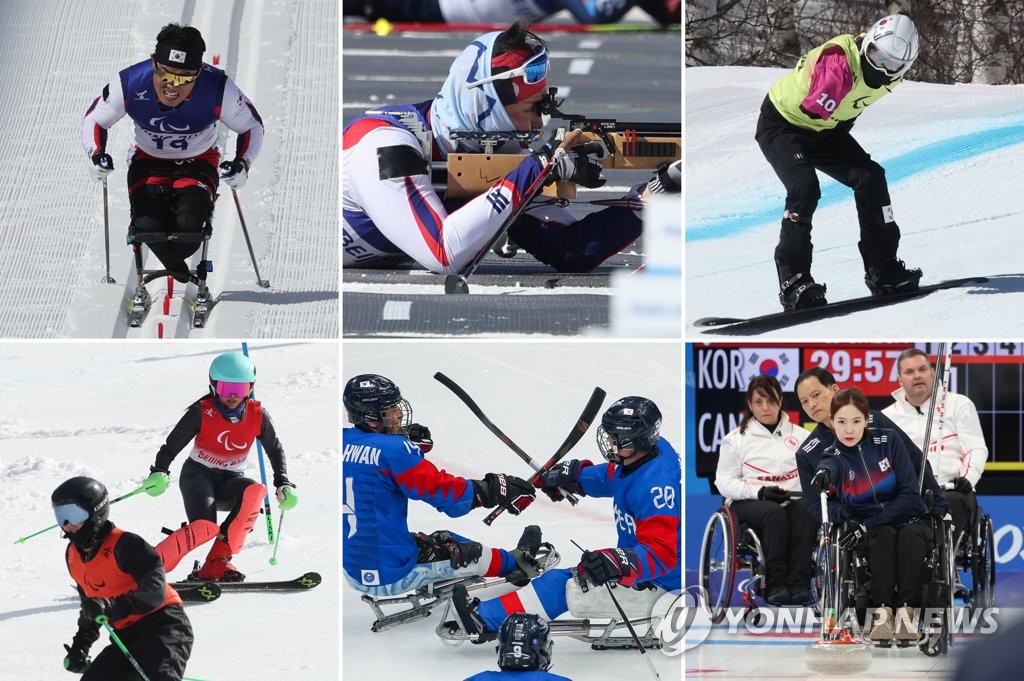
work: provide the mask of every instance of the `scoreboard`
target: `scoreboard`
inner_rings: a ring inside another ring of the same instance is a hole
[[[891,393],[899,388],[897,358],[911,344],[875,343],[778,343],[772,344],[689,344],[688,393],[687,425],[688,451],[693,454],[697,477],[713,477],[717,466],[718,451],[722,438],[739,423],[745,409],[745,391],[751,378],[762,373],[775,375],[784,390],[783,408],[792,420],[811,430],[815,425],[800,408],[794,389],[795,380],[804,370],[816,366],[824,367],[834,375],[840,387],[857,387],[868,397],[871,407],[880,410],[894,402]],[[953,349],[949,385],[951,391],[966,395],[976,404],[989,453],[986,470],[1007,470],[1024,471],[1024,343],[955,343]],[[918,347],[934,358],[938,343],[917,343]]]

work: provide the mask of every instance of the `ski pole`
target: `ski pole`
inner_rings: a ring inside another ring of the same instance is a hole
[[[116,284],[116,281],[111,277],[110,268],[110,248],[109,225],[109,215],[108,186],[107,179],[105,176],[102,181],[103,210],[104,220],[105,251],[106,269],[106,274],[104,279],[104,283]]]
[[[649,656],[647,651],[637,634],[631,622],[628,618],[612,591],[610,584],[606,582],[604,585],[610,598],[627,627],[634,642],[637,646],[641,655],[646,662],[654,678],[660,681],[661,678],[654,666]],[[582,551],[585,551],[576,541],[570,540],[572,544]]]
[[[58,527],[59,526],[55,524],[48,527],[26,536],[20,538],[15,541],[16,544],[21,544],[31,538]],[[116,503],[123,500],[141,493],[145,491],[145,487],[141,486],[133,491],[111,500],[111,504]]]
[[[269,560],[270,565],[277,565],[278,562],[276,556],[281,536],[283,522],[284,510],[282,509],[279,515],[277,534],[274,544],[273,554]]]
[[[267,480],[264,451],[261,441],[257,439],[258,460],[261,478],[261,481],[267,491],[266,491],[263,509],[266,516],[266,523],[268,538],[268,542],[274,542],[275,537],[272,520],[272,514],[270,502],[269,488]],[[242,351],[245,356],[249,357],[248,347],[246,342],[242,342]],[[255,398],[255,388],[253,388],[252,397]]]
[[[149,679],[135,658],[133,657],[109,623],[106,615],[99,615],[96,619],[107,631],[111,639],[115,644],[125,655],[128,660],[144,681],[149,681]],[[191,677],[183,676],[182,681],[204,681],[204,680]]]
[[[258,285],[263,288],[270,288],[269,281],[261,278],[255,256],[238,196],[237,191],[233,188],[231,190],[239,219],[256,276]]]

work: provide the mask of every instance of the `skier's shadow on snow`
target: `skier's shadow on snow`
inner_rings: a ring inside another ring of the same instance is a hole
[[[78,610],[81,605],[77,598],[68,598],[65,603],[5,612],[0,612],[0,622],[25,616],[36,615],[45,613],[69,610]]]
[[[1014,274],[1006,274],[992,275],[988,276],[988,281],[973,286],[969,294],[974,295],[984,295],[1004,293],[1015,293],[1024,292],[1024,273],[1016,273]]]
[[[324,291],[277,291],[260,289],[258,290],[224,291],[218,296],[218,302],[249,302],[270,305],[285,305],[326,301],[339,299],[338,290]]]

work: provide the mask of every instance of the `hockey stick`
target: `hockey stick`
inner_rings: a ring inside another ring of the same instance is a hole
[[[542,468],[523,450],[515,443],[486,416],[481,409],[462,387],[441,372],[436,372],[434,378],[450,389],[472,411],[488,430],[494,434],[507,446],[511,449],[537,473]],[[572,505],[576,505],[580,499],[570,493],[566,493],[566,497]]]
[[[943,342],[938,344],[935,374],[936,380],[934,380],[929,404],[930,408],[927,418],[922,445],[922,463],[919,474],[918,487],[919,494],[922,493],[926,465],[931,442],[931,434],[940,383],[939,377],[948,371],[947,364],[952,351],[947,353],[947,343]]]
[[[261,278],[248,231],[236,189],[232,188],[231,190],[239,219],[243,232],[251,260],[257,280],[258,285],[263,288],[269,288],[270,284],[268,280]]]
[[[146,490],[144,486],[140,486],[140,487],[130,492],[120,496],[110,501],[110,504],[116,503],[141,493]],[[58,527],[59,526],[55,524],[48,527],[18,539],[13,543],[21,544],[31,538]]]
[[[563,458],[584,435],[600,409],[606,394],[603,389],[596,386],[588,402],[576,423],[565,440],[548,461],[544,463],[528,481],[535,486],[540,487],[542,474],[551,468]],[[498,506],[484,520],[485,524],[490,525],[506,508]],[[533,502],[528,497],[525,504],[519,509],[520,513]]]
[[[508,230],[522,215],[536,196],[540,194],[552,173],[556,163],[554,153],[550,158],[532,184],[523,192],[520,203],[509,213],[491,238],[466,266],[461,274],[447,275],[445,279],[445,294],[469,294],[467,280],[475,271],[487,253],[505,234]],[[583,130],[573,130],[568,133],[558,147],[567,150],[584,143],[586,139]]]
[[[266,525],[269,542],[273,543],[275,539],[270,502],[269,488],[267,481],[264,451],[261,441],[257,438],[256,440],[261,481],[266,491],[263,509],[266,516]],[[242,351],[245,356],[249,357],[248,347],[246,342],[242,342]],[[255,387],[252,388],[251,397],[255,400]]]
[[[610,584],[606,582],[604,585],[610,598],[615,606],[622,619],[626,625],[633,640],[647,664],[655,679],[659,681],[661,678],[650,659],[648,652],[642,643],[633,626],[618,601],[613,592]],[[575,540],[570,540],[572,544],[578,548],[581,552],[585,551]]]

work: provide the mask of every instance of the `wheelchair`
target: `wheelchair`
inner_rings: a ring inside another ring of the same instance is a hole
[[[723,621],[736,591],[741,593],[745,620],[752,619],[756,622],[759,607],[755,599],[759,596],[763,599],[766,588],[766,574],[765,559],[760,538],[754,529],[738,522],[735,514],[729,505],[722,505],[709,519],[702,539],[699,569],[699,583],[706,597],[704,608],[712,624],[718,624]],[[819,615],[819,583],[815,579],[810,586],[812,594],[815,598],[814,613]],[[737,586],[736,581],[738,574],[744,571],[748,574]]]
[[[833,524],[824,516],[816,556],[823,638],[839,639],[846,628],[852,629],[851,615],[855,613],[856,624],[864,631],[865,619],[870,601],[869,595],[870,570],[865,549],[859,548],[852,543],[853,533],[842,526]],[[922,568],[925,608],[937,615],[921,619],[917,640],[898,643],[903,648],[914,644],[927,656],[945,655],[953,642],[953,592],[956,570],[953,556],[952,529],[948,522],[929,516],[933,537]],[[892,641],[880,641],[873,644],[885,648],[892,646]]]
[[[996,561],[992,518],[976,504],[971,516],[969,529],[959,538],[959,542],[954,548],[956,572],[956,586],[961,586],[960,572],[971,575],[970,591],[962,596],[965,605],[974,610],[983,610],[995,606]]]

